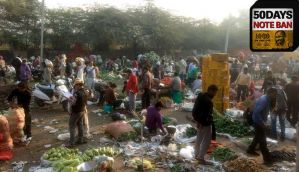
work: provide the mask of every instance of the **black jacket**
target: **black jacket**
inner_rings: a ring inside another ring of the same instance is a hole
[[[213,104],[212,100],[208,94],[206,93],[200,93],[197,98],[194,105],[192,113],[194,120],[198,122],[199,123],[204,126],[208,126],[212,125],[213,119],[213,115],[212,117],[213,111]]]
[[[72,112],[75,113],[79,113],[85,111],[85,110],[87,103],[87,96],[84,89],[83,88],[79,90],[74,93],[74,96],[76,100],[74,104],[72,106]]]
[[[27,91],[22,92],[17,89],[14,89],[8,97],[7,99],[9,102],[14,101],[15,97],[17,99],[17,103],[26,110],[30,110],[29,109],[31,98],[31,94],[30,92],[26,90]]]

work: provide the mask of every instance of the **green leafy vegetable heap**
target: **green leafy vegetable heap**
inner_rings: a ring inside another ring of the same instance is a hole
[[[216,131],[222,133],[226,133],[231,135],[235,137],[242,137],[250,135],[250,131],[249,127],[243,125],[241,122],[237,121],[233,121],[229,118],[222,115],[214,109],[214,114],[213,114],[215,125]]]
[[[138,136],[136,132],[127,132],[129,133],[125,133],[121,135],[121,136],[117,138],[117,141],[122,142],[128,141],[131,140],[135,140]]]
[[[222,148],[218,147],[211,155],[211,158],[212,156],[215,160],[219,161],[224,162],[228,160],[229,160],[235,156],[235,152],[232,151],[228,148]]]
[[[186,134],[188,138],[196,136],[197,132],[197,130],[196,129],[192,127],[188,127],[186,130]]]

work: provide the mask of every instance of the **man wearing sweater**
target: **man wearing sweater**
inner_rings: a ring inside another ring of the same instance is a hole
[[[266,136],[266,126],[267,118],[271,110],[273,110],[276,104],[276,101],[277,91],[275,88],[272,88],[268,89],[267,94],[263,96],[258,99],[253,110],[253,115],[252,117],[255,130],[255,133],[254,138],[252,142],[247,151],[247,153],[255,156],[259,156],[259,155],[255,150],[255,149],[258,143],[259,144],[261,152],[263,156],[264,162],[266,164],[271,164],[272,162],[272,158],[267,147]]]

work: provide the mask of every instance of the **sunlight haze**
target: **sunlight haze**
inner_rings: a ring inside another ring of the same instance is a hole
[[[195,18],[198,19],[207,18],[215,22],[221,22],[221,20],[229,15],[233,15],[236,16],[240,10],[249,10],[250,6],[256,1],[254,0],[228,0],[224,1],[220,0],[205,0],[207,1],[201,0],[154,0],[155,5],[161,8],[165,9],[174,14],[177,15]],[[87,7],[96,4],[112,6],[118,8],[124,9],[130,7],[137,7],[146,4],[146,0],[70,0],[66,1],[56,0],[45,0],[45,3],[48,8],[73,7]]]

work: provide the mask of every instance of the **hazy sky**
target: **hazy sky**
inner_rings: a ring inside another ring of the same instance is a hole
[[[174,14],[184,16],[191,17],[199,19],[204,18],[208,18],[215,22],[220,22],[224,18],[229,15],[237,15],[240,10],[244,9],[249,11],[250,6],[257,0],[197,0],[154,0],[154,2],[157,6],[167,10]],[[112,6],[119,8],[134,7],[146,4],[145,0],[45,0],[46,6],[50,8],[67,7],[79,7],[90,6],[96,3],[100,4],[104,4]]]

